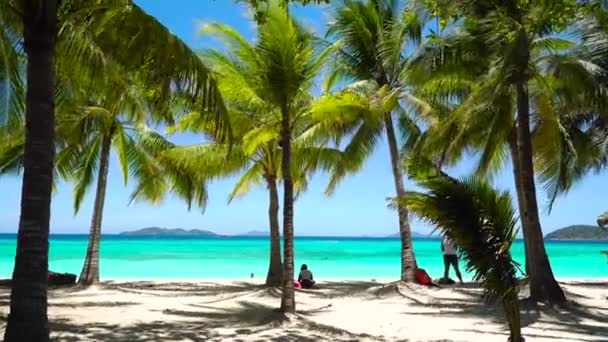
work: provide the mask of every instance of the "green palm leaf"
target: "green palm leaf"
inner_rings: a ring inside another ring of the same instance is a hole
[[[517,293],[516,264],[512,259],[509,251],[515,237],[517,219],[509,192],[497,192],[481,179],[473,177],[457,181],[439,172],[434,177],[422,179],[419,183],[428,193],[408,192],[404,198],[396,200],[407,204],[410,211],[433,225],[454,242],[466,260],[466,268],[474,273],[474,280],[481,282],[488,299],[501,300],[510,327],[512,340],[519,340],[521,333]]]

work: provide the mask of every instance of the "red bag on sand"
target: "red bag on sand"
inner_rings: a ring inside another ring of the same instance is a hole
[[[415,271],[415,277],[417,282],[422,285],[431,285],[432,283],[432,279],[424,269],[417,268]]]
[[[294,287],[298,289],[301,289],[302,287],[299,281],[298,280],[294,280]]]

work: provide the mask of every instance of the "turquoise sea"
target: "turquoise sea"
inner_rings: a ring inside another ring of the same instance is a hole
[[[114,235],[104,235],[101,244],[101,278],[247,278],[252,272],[256,278],[265,277],[267,271],[269,242],[265,237],[194,238],[190,237],[129,237]],[[307,263],[317,278],[397,278],[400,272],[399,259],[399,239],[393,238],[302,237],[295,239],[296,268],[302,263]],[[608,265],[605,256],[600,254],[599,250],[608,250],[608,241],[547,241],[546,246],[554,272],[557,277],[608,277]],[[49,268],[56,272],[69,272],[78,274],[82,265],[87,242],[87,235],[51,235]],[[440,277],[443,269],[439,240],[434,238],[414,239],[414,248],[419,266],[426,269],[432,277]],[[0,234],[0,278],[10,277],[13,268],[16,240],[15,234]],[[523,261],[523,243],[517,240],[512,249],[512,253],[517,261]]]

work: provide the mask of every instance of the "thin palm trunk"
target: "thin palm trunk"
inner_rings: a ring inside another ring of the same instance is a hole
[[[407,207],[400,202],[397,207],[399,219],[399,229],[401,241],[401,280],[408,282],[414,281],[414,272],[416,268],[416,262],[412,247],[411,234],[411,229],[409,224],[408,211]],[[390,113],[385,116],[385,122],[387,137],[391,159],[391,163],[397,197],[402,199],[405,195],[405,191],[402,176],[402,170],[400,162],[399,153],[391,115]]]
[[[508,322],[510,334],[508,342],[523,342],[524,340],[521,332],[521,328],[520,311],[517,292],[513,290],[507,290],[507,292],[502,299],[502,303],[506,318]]]
[[[266,286],[278,286],[281,284],[282,270],[282,265],[280,248],[279,217],[278,219],[279,204],[276,177],[270,175],[267,179],[269,194],[269,208],[268,213],[269,217],[270,239],[270,261],[269,268],[266,280]]]
[[[10,311],[5,332],[4,341],[11,342],[43,342],[49,340],[47,305],[48,242],[53,175],[54,141],[54,98],[53,53],[57,32],[57,0],[23,0],[24,45],[27,56],[26,132],[26,138],[23,161],[24,165],[20,219],[10,301]]]
[[[294,235],[293,224],[293,186],[291,174],[291,132],[289,111],[286,104],[281,108],[282,120],[282,130],[281,134],[282,144],[282,171],[284,191],[283,210],[283,231],[284,265],[282,281],[282,288],[281,311],[285,313],[295,313],[296,306],[295,303],[295,292],[293,283],[294,273],[294,252],[293,239]]]
[[[103,213],[107,183],[107,178],[109,166],[109,160],[111,144],[111,134],[103,138],[99,168],[98,173],[97,186],[88,243],[85,260],[80,274],[79,281],[80,285],[88,286],[99,282],[99,248],[101,232]]]
[[[553,303],[562,303],[566,300],[564,294],[554,277],[545,248],[538,212],[534,176],[530,123],[529,102],[527,85],[524,81],[516,83],[517,91],[517,105],[518,109],[517,122],[517,144],[520,187],[522,194],[517,198],[524,203],[519,206],[524,210],[520,212],[522,223],[524,239],[526,243],[527,264],[529,269],[530,293],[531,299],[535,301],[547,301]]]

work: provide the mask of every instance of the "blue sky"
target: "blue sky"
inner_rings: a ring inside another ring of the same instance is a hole
[[[297,235],[374,235],[381,236],[397,232],[397,217],[395,212],[387,208],[386,198],[393,195],[394,191],[387,146],[384,141],[377,149],[359,174],[348,177],[339,187],[333,196],[327,199],[322,193],[327,179],[320,174],[311,180],[308,192],[297,200],[295,210],[295,229]],[[103,232],[110,233],[150,226],[194,228],[207,229],[226,234],[267,229],[267,193],[264,188],[252,190],[246,197],[237,199],[228,206],[226,198],[234,183],[234,178],[215,182],[209,185],[210,201],[203,215],[197,208],[187,212],[187,205],[169,195],[162,204],[155,206],[144,203],[127,203],[133,185],[124,186],[116,159],[112,156],[104,217]],[[246,7],[231,0],[181,0],[176,2],[153,0],[136,0],[147,12],[153,15],[194,48],[216,46],[214,42],[196,33],[201,21],[219,21],[233,26],[249,38],[253,37],[253,24],[246,19]],[[607,209],[608,171],[600,175],[590,175],[566,196],[558,199],[551,215],[547,214],[545,193],[539,192],[543,230],[547,232],[571,224],[593,224],[597,215]],[[74,216],[72,209],[72,187],[62,182],[53,198],[51,233],[88,233],[93,197],[91,190],[78,215]],[[0,177],[0,232],[16,232],[18,223],[21,183],[20,177],[14,176]],[[320,6],[294,7],[292,13],[318,33],[323,33],[327,17]],[[509,166],[494,178],[497,187],[513,191],[511,170]],[[450,171],[456,175],[465,175],[471,170],[473,163],[468,159]],[[174,141],[185,144],[199,142],[203,138],[191,134],[172,137]],[[428,232],[432,229],[422,223],[413,221],[413,231]],[[412,183],[406,180],[406,186],[411,187]]]

